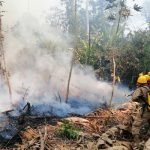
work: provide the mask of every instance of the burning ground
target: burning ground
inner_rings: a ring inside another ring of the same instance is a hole
[[[90,113],[83,116],[75,116],[65,117],[61,118],[57,116],[34,116],[29,114],[29,109],[24,109],[24,113],[20,113],[20,116],[13,117],[9,111],[3,113],[3,118],[1,117],[0,145],[0,149],[17,149],[24,150],[28,149],[55,150],[53,149],[62,150],[96,150],[100,149],[111,150],[124,150],[143,149],[148,150],[149,146],[149,140],[147,141],[149,134],[142,134],[144,135],[141,139],[140,143],[133,142],[133,138],[130,132],[132,121],[132,116],[137,108],[139,103],[133,103],[129,102],[120,106],[120,108],[111,110],[106,108],[100,108]],[[145,129],[144,128],[140,131],[144,133]],[[25,108],[29,108],[29,106]]]

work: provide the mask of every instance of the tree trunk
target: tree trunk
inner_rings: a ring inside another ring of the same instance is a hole
[[[113,98],[115,86],[116,78],[116,70],[115,72],[116,68],[116,63],[113,55],[113,77],[112,90],[110,102],[109,107],[110,105],[110,109],[111,107]]]
[[[1,9],[0,12],[0,57],[1,55],[0,60],[1,58],[0,63],[1,69],[0,67],[2,74],[3,77],[2,78],[4,81],[5,79],[8,87],[10,98],[11,100],[12,96],[12,92],[9,78],[9,74],[6,66],[5,54],[3,46],[3,40],[4,38],[2,32],[2,18]]]
[[[72,59],[71,64],[71,65],[69,73],[68,81],[67,86],[66,96],[66,100],[65,100],[67,104],[69,96],[70,84],[72,73],[74,63],[75,57],[75,53],[77,49],[77,0],[74,1],[74,5],[75,11],[74,9],[75,17],[75,29],[74,27],[75,41],[74,46]]]

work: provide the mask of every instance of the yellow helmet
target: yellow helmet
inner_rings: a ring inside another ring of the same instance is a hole
[[[146,77],[146,80],[149,80],[150,76],[146,74],[147,75],[143,75]]]
[[[139,78],[141,76],[143,76],[143,72],[139,74]]]
[[[147,78],[144,76],[140,76],[137,81],[137,83],[142,84],[146,84],[147,82]]]
[[[147,82],[150,83],[150,75],[146,75],[149,76],[147,78]],[[149,71],[149,73],[150,73],[150,72]]]

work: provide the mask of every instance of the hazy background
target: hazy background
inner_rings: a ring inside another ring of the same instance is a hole
[[[8,27],[12,26],[22,15],[23,13],[27,12],[37,18],[41,18],[39,20],[43,21],[45,19],[44,17],[49,10],[54,7],[61,7],[60,2],[60,0],[6,0],[4,6],[4,10],[6,10],[7,11],[3,19],[4,19],[5,27],[7,26]],[[141,15],[141,13],[132,10],[132,15],[134,16],[129,17],[128,24],[130,28],[135,29],[142,28],[146,26],[145,21],[145,17]],[[149,2],[150,4],[149,0],[127,0],[127,3],[130,8],[133,8],[133,6],[135,3],[143,7],[143,11],[149,13],[148,10]]]

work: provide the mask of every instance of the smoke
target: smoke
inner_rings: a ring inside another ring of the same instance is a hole
[[[10,100],[7,87],[1,84],[1,88],[0,92],[2,101],[0,101],[0,110],[6,110],[15,107],[22,109],[26,103],[26,102],[30,102],[32,106],[32,114],[41,115],[53,114],[61,116],[67,115],[69,113],[73,113],[84,114],[98,107],[106,101],[110,100],[112,88],[111,84],[97,80],[95,76],[94,71],[90,66],[85,66],[82,69],[80,65],[74,65],[70,86],[69,100],[67,104],[65,102],[66,92],[68,79],[72,56],[72,50],[70,49],[72,40],[69,36],[64,36],[61,32],[54,28],[53,28],[46,24],[40,24],[38,20],[28,14],[24,14],[21,18],[12,29],[10,32],[6,33],[5,38],[4,46],[6,59],[7,68],[10,74],[10,81],[12,89],[12,99]],[[115,91],[114,99],[117,100],[123,99],[126,89],[122,89],[116,88]]]

